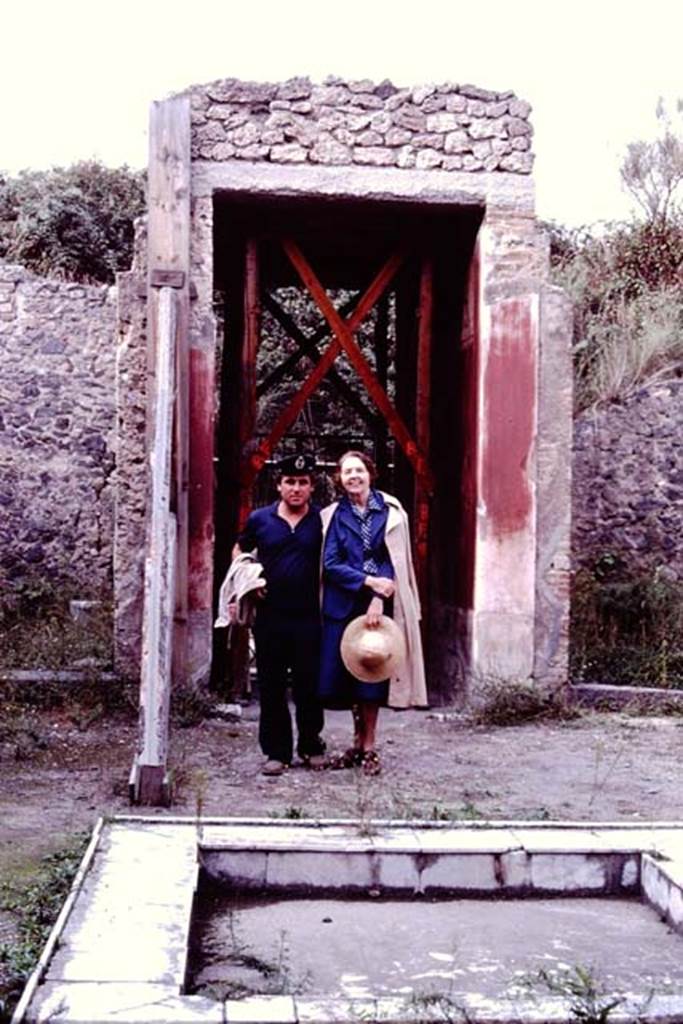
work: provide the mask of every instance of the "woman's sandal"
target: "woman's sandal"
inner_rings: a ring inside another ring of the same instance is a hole
[[[362,762],[363,756],[363,751],[352,746],[343,753],[330,758],[328,763],[330,769],[335,770],[348,769],[359,766]]]
[[[362,767],[364,775],[369,777],[379,775],[381,771],[381,764],[379,755],[376,750],[362,751],[360,763]]]

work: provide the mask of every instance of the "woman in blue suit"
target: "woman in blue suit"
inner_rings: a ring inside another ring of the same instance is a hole
[[[336,479],[343,493],[341,500],[323,511],[322,606],[323,618],[320,693],[322,705],[332,708],[350,708],[354,713],[354,745],[336,760],[336,767],[362,766],[366,774],[374,775],[380,772],[380,761],[376,749],[376,731],[379,708],[388,704],[399,707],[427,704],[419,627],[419,604],[411,558],[407,516],[396,498],[373,488],[376,471],[372,460],[362,452],[349,451],[339,459]],[[397,613],[394,617],[405,636],[409,656],[399,678],[370,683],[359,681],[347,671],[341,659],[340,643],[346,624],[364,614],[370,627],[377,624],[382,614],[393,615],[395,604]]]

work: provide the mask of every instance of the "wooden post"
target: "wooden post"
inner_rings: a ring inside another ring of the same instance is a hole
[[[249,239],[246,244],[245,261],[244,312],[244,334],[241,359],[239,441],[243,464],[247,462],[253,442],[257,416],[256,371],[256,363],[260,338],[260,327],[261,313],[259,295],[259,280],[258,247],[255,239]],[[252,499],[251,490],[253,481],[241,474],[239,513],[239,528],[242,528],[251,509]]]
[[[293,367],[304,354],[308,355],[312,358],[319,357],[318,342],[323,339],[329,331],[329,327],[321,329],[308,338],[300,329],[288,313],[266,292],[263,297],[263,305],[297,345],[297,350],[288,357],[284,362],[279,364],[257,388],[257,396],[263,395]],[[339,395],[364,421],[373,435],[379,431],[379,424],[384,422],[364,403],[353,389],[336,371],[332,365],[327,372],[328,379]],[[353,303],[346,303],[344,307],[350,307]]]
[[[388,382],[388,328],[389,322],[388,297],[385,293],[377,305],[377,316],[374,333],[374,346],[377,378],[381,387],[386,393]],[[388,481],[387,452],[388,432],[386,420],[380,417],[377,421],[377,427],[375,433],[376,455],[376,463],[380,477],[389,491],[393,488],[393,482]]]
[[[430,443],[431,361],[433,298],[433,266],[430,258],[425,257],[421,264],[419,291],[415,429],[418,448],[429,457]],[[426,627],[426,619],[428,580],[428,562],[430,495],[421,477],[417,476],[415,482],[414,523],[415,547],[415,568],[423,611],[423,631]]]
[[[176,297],[172,288],[161,288],[156,305],[156,339],[155,409],[150,456],[150,501],[145,569],[140,706],[140,730],[138,755],[134,769],[132,797],[138,802],[156,804],[166,802],[164,779],[167,754],[173,625],[171,596],[175,594],[176,520],[169,508],[171,488],[171,463],[175,369]]]
[[[153,104],[150,113],[150,145],[148,179],[148,279],[147,324],[148,335],[147,436],[150,455],[141,678],[141,716],[138,749],[131,775],[131,798],[140,802],[154,804],[167,803],[169,796],[165,782],[171,678],[183,682],[186,672],[188,564],[189,388],[190,97],[182,96]]]

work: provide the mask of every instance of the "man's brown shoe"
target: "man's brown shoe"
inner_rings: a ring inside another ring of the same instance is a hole
[[[266,776],[278,776],[283,774],[286,770],[288,766],[284,763],[277,760],[269,759],[264,765],[260,773]]]

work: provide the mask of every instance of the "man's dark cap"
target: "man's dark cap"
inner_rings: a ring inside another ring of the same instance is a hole
[[[316,464],[315,457],[309,453],[300,452],[288,455],[282,458],[276,463],[275,468],[276,472],[281,475],[311,475],[315,472]]]

